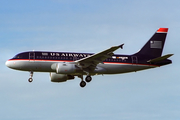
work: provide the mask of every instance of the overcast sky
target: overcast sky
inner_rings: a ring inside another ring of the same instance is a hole
[[[180,79],[179,69],[180,33],[180,1],[178,0],[99,0],[28,0],[0,0],[0,48],[1,54],[0,65],[1,67],[0,72],[0,120],[58,120],[62,119],[67,120],[158,120],[180,120]],[[5,61],[11,58],[20,52],[32,50],[84,52],[96,53],[115,45],[119,45],[125,43],[123,50],[118,50],[114,53],[125,54],[132,54],[138,51],[154,33],[159,27],[168,27],[169,30],[166,43],[164,48],[163,55],[172,53],[176,55],[171,57],[173,64],[154,69],[147,70],[134,73],[115,75],[93,76],[92,82],[87,84],[86,88],[79,88],[80,79],[79,78],[63,83],[51,83],[49,73],[34,73],[34,80],[31,84],[27,81],[29,77],[29,73],[20,71],[11,70],[5,66]]]

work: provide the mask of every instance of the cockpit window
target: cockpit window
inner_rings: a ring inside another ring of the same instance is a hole
[[[20,59],[24,57],[23,56],[18,54],[19,55],[17,55],[12,58],[16,59]]]

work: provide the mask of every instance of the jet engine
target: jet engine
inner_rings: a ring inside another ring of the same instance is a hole
[[[65,63],[59,63],[57,64],[56,65],[56,73],[59,74],[68,74],[76,72],[77,67],[76,69],[75,64]]]
[[[68,80],[74,79],[75,77],[71,75],[62,74],[50,73],[51,82],[66,82]]]

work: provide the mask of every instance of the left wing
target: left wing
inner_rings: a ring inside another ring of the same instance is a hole
[[[75,61],[77,64],[78,62],[78,67],[79,67],[85,71],[90,72],[90,71],[94,71],[95,67],[96,69],[97,64],[102,63],[103,63],[103,61],[110,57],[114,54],[113,52],[118,49],[120,48],[123,49],[123,45],[125,44],[122,44],[118,46],[114,46],[108,49],[103,51],[96,54],[94,54],[85,58]]]

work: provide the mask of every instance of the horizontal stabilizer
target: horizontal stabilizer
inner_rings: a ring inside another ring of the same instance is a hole
[[[146,62],[150,62],[150,63],[162,61],[172,56],[173,55],[175,54],[168,54],[160,57],[158,57],[156,58],[148,61]]]

